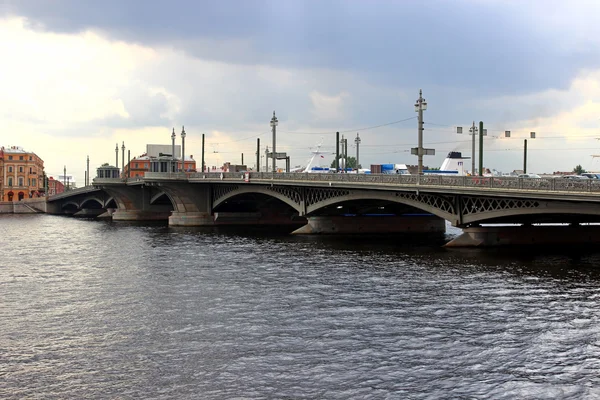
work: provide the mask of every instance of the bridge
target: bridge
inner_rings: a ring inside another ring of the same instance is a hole
[[[593,224],[600,222],[600,181],[546,178],[536,179],[431,175],[347,174],[270,173],[260,172],[233,173],[146,173],[143,178],[115,179],[93,179],[93,186],[67,192],[48,198],[47,213],[108,217],[114,220],[167,220],[170,226],[209,226],[235,224],[290,226],[297,233],[384,233],[407,232],[444,232],[446,220],[463,230],[464,234],[450,242],[449,246],[484,246],[509,244],[575,243],[600,241],[600,227]]]

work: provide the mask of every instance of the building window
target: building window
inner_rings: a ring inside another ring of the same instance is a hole
[[[14,178],[10,177],[8,179],[8,186],[11,187],[13,186],[13,179]]]
[[[32,156],[29,156],[29,161],[32,161]]]
[[[31,175],[32,171],[32,167],[29,168],[29,172]]]
[[[13,160],[13,156],[11,155],[9,155],[8,158],[9,160]]]
[[[32,180],[32,186],[35,187],[36,185],[36,180],[34,177]]]
[[[23,170],[23,166],[19,166],[19,172],[22,173],[23,173],[24,169]]]
[[[135,167],[137,170],[138,166],[138,163],[135,163]]]
[[[24,179],[23,177],[19,177],[18,179],[19,187],[25,186],[24,185]]]
[[[11,166],[8,167],[8,172],[12,173],[13,171],[13,167]]]
[[[19,159],[20,160],[24,160],[24,156],[20,156]]]

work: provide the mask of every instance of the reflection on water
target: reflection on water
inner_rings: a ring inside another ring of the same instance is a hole
[[[446,236],[292,236],[271,230],[176,228],[157,225],[87,221],[43,215],[7,216],[0,216],[0,248],[3,254],[0,272],[0,398],[342,398],[598,398],[600,358],[599,339],[600,252],[590,248],[446,249],[440,246],[458,231],[450,229]]]

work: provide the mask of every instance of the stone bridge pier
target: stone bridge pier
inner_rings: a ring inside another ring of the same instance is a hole
[[[163,183],[154,183],[166,194],[173,204],[173,210],[168,219],[170,226],[211,226],[216,224],[212,212],[212,185],[191,185],[186,182],[173,182]]]
[[[102,185],[102,189],[108,193],[113,198],[117,205],[117,209],[112,215],[113,221],[140,221],[167,220],[171,214],[172,206],[171,204],[156,203],[157,198],[163,195],[156,188],[142,184],[138,185],[131,185],[115,184],[113,185]]]

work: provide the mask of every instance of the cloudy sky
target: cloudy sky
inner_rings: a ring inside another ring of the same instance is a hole
[[[577,164],[600,172],[600,159],[591,158],[600,148],[600,76],[600,2],[544,0],[361,1],[237,0],[208,1],[190,0],[0,0],[0,145],[18,145],[43,157],[49,175],[61,174],[64,166],[82,183],[88,154],[92,171],[103,162],[115,163],[115,143],[124,144],[133,156],[143,154],[147,143],[169,144],[173,126],[178,135],[185,124],[187,153],[200,160],[202,132],[206,135],[206,159],[208,166],[229,162],[255,164],[256,138],[261,138],[261,154],[271,143],[269,121],[275,109],[279,120],[277,150],[289,153],[292,165],[303,165],[319,142],[324,150],[334,151],[335,131],[345,131],[351,155],[355,154],[354,137],[361,134],[360,159],[362,165],[387,162],[417,164],[409,149],[417,145],[417,124],[414,104],[421,88],[429,106],[425,114],[425,148],[436,148],[436,156],[426,157],[426,164],[439,167],[446,153],[455,149],[470,157],[470,136],[455,134],[455,128],[483,120],[486,128],[484,166],[507,172],[522,167],[523,141],[534,130],[538,138],[528,141],[528,170],[535,173],[570,170]],[[510,139],[503,138],[505,129],[513,132]]]

